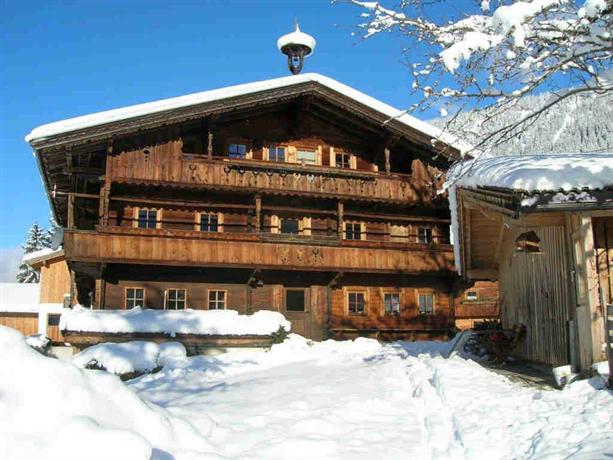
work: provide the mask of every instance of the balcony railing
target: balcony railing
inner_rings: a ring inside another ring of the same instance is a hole
[[[290,163],[281,163],[253,160],[223,159],[208,159],[191,155],[184,155],[180,164],[154,173],[147,168],[123,168],[113,174],[113,181],[146,183],[196,187],[224,190],[238,190],[285,195],[301,194],[331,198],[346,199],[362,199],[375,201],[417,204],[430,202],[434,196],[434,190],[422,181],[417,181],[410,175],[355,170]]]
[[[402,244],[368,241],[350,241],[334,239],[327,237],[306,237],[292,236],[289,241],[286,235],[264,235],[256,233],[208,233],[193,231],[158,229],[144,229],[120,227],[97,227],[97,231],[66,230],[64,238],[65,252],[69,261],[174,265],[179,266],[216,266],[328,271],[377,272],[421,274],[445,271],[454,272],[452,247],[448,245],[433,246],[414,243]]]

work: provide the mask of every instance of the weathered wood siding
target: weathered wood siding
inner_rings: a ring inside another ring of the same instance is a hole
[[[505,235],[502,244],[499,273],[501,312],[501,319],[505,328],[511,328],[517,324],[526,324],[526,335],[521,351],[522,356],[533,361],[554,365],[562,365],[570,363],[570,349],[569,322],[575,305],[571,288],[573,282],[569,259],[570,255],[564,218],[562,214],[544,214],[525,217],[511,223],[512,227],[504,230]],[[540,239],[541,254],[515,253],[515,241],[519,234],[533,229]]]
[[[64,258],[50,261],[48,264],[43,264],[40,269],[40,303],[63,303],[65,295],[70,293],[70,275],[67,264]]]
[[[17,330],[26,336],[38,333],[38,313],[18,313],[0,312],[0,325],[12,328]]]

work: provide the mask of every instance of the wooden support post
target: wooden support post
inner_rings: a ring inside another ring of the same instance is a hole
[[[212,132],[209,127],[208,134],[207,154],[208,159],[212,159],[213,153],[213,132]]]
[[[70,305],[71,307],[79,303],[78,300],[78,294],[75,271],[72,268],[70,271]]]
[[[98,309],[105,309],[105,301],[106,281],[105,277],[106,267],[106,263],[101,264],[99,269],[98,276],[95,283],[95,307]]]
[[[343,272],[337,272],[327,286],[326,292],[327,300],[326,298],[327,312],[327,318],[326,325],[327,323],[326,332],[326,338],[328,339],[332,338],[332,330],[333,326],[332,319],[332,300],[333,288],[338,284],[338,280],[343,276]]]
[[[385,160],[385,172],[389,174],[391,171],[390,154],[390,150],[389,148],[385,148],[384,150]]]
[[[247,293],[247,297],[246,314],[253,314],[253,283],[255,283],[257,279],[256,276],[259,271],[258,269],[254,269],[251,273],[248,279],[246,285]]]
[[[338,202],[337,213],[337,223],[338,239],[341,240],[343,239],[343,232],[344,210],[344,204],[343,202],[339,200]]]
[[[111,164],[112,166],[111,158],[113,151],[113,142],[111,139],[107,146],[107,154],[105,160],[105,171],[104,182],[100,188],[99,211],[99,224],[102,226],[107,226],[109,218],[109,207],[111,186],[112,182],[111,172]]]
[[[256,195],[255,198],[255,232],[259,234],[260,232],[261,234],[261,214],[262,202],[261,195]]]
[[[68,196],[68,200],[67,221],[67,228],[70,230],[74,229],[75,225],[74,218],[74,212],[75,198],[73,193],[69,193]]]

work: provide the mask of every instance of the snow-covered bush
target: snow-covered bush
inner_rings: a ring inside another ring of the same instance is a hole
[[[127,458],[134,460],[177,458],[195,458],[200,454],[211,451],[208,441],[188,422],[155,405],[142,400],[116,377],[104,372],[82,370],[71,363],[45,357],[28,346],[20,333],[12,329],[0,326],[0,354],[2,358],[0,369],[0,459],[21,459],[105,460]]]
[[[182,343],[178,342],[165,342],[160,344],[159,345],[159,349],[158,364],[161,368],[166,365],[186,358],[187,354],[186,350]]]
[[[138,375],[156,370],[159,366],[158,359],[160,352],[159,346],[155,342],[139,341],[132,341],[123,343],[103,343],[92,346],[75,355],[72,360],[73,364],[81,368],[103,370],[120,376],[124,379],[132,378]]]
[[[25,338],[26,343],[31,347],[40,353],[47,356],[50,349],[51,341],[45,334],[33,334]]]

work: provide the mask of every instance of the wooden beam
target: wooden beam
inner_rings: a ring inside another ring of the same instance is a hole
[[[262,198],[261,195],[256,195],[255,198],[255,229],[256,233],[260,233],[262,228],[261,223]]]
[[[343,239],[343,232],[344,210],[344,205],[343,201],[339,200],[337,206],[337,227],[338,239],[341,240]]]
[[[245,210],[253,208],[253,205],[241,204],[220,204],[219,202],[211,203],[195,202],[175,200],[159,200],[153,199],[122,196],[114,196],[109,198],[113,201],[116,201],[130,203],[138,203],[163,206],[163,205],[194,208],[200,209],[215,208],[242,209],[246,209]]]
[[[385,148],[384,150],[385,160],[385,172],[389,174],[391,171],[390,153],[390,149],[389,148]]]
[[[75,197],[73,193],[69,193],[68,196],[68,200],[67,221],[67,228],[70,229],[74,229],[75,225],[74,218],[74,211]]]
[[[498,271],[494,269],[488,268],[486,269],[470,269],[466,271],[468,278],[475,280],[497,280],[498,276]]]

